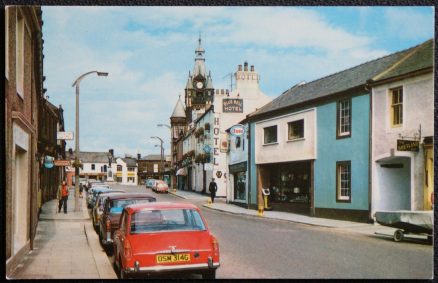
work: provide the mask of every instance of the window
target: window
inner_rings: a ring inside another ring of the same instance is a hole
[[[128,171],[131,172],[135,172],[135,167],[128,167]]]
[[[337,138],[351,137],[351,99],[345,99],[337,102]]]
[[[394,126],[399,126],[403,124],[403,92],[402,87],[398,87],[390,90],[391,102],[391,125]]]
[[[91,164],[91,170],[93,170],[94,172],[95,168],[95,164]]]
[[[104,165],[103,167],[103,171],[106,172],[107,172],[107,165]]]
[[[117,171],[122,171],[122,165],[117,165]]]
[[[302,120],[299,120],[291,122],[288,123],[288,140],[292,140],[304,138],[304,119],[300,119]]]
[[[16,86],[17,94],[24,99],[24,20],[21,14],[17,12],[16,33]]]
[[[127,180],[128,183],[134,183],[135,181],[135,177],[128,177]]]
[[[276,126],[272,126],[264,128],[264,144],[276,143],[277,141],[277,126],[275,125]]]
[[[236,137],[235,140],[235,145],[236,149],[240,147],[241,143],[241,138],[240,137]]]
[[[337,190],[337,201],[351,202],[351,161],[340,161],[336,163],[336,180],[337,180],[336,184]]]

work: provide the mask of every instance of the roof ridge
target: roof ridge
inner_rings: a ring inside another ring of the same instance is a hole
[[[367,64],[390,57],[390,56],[394,56],[397,54],[398,54],[412,50],[427,42],[427,41],[424,42],[415,46],[398,51],[373,59],[370,60],[343,70],[330,74],[325,76],[306,83],[306,84],[303,85],[307,85],[323,79],[325,79],[332,76],[357,68],[366,64]],[[428,41],[431,40],[430,38]]]

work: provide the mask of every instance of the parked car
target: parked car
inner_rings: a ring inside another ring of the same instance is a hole
[[[91,188],[93,184],[98,183],[98,184],[103,182],[99,181],[101,180],[89,179],[87,185],[88,189],[89,189]]]
[[[156,179],[147,179],[146,182],[146,188],[153,188],[155,184],[156,181],[159,181]]]
[[[111,194],[107,196],[105,200],[103,212],[100,217],[99,226],[99,238],[101,243],[107,250],[110,255],[112,252],[112,247],[114,231],[119,228],[119,224],[120,216],[124,207],[128,205],[139,203],[150,202],[155,202],[156,198],[148,194],[140,193],[125,193],[123,194]]]
[[[167,183],[161,180],[157,180],[152,188],[153,191],[159,193],[168,193],[169,189]]]
[[[93,208],[94,205],[97,198],[98,193],[104,191],[111,191],[111,189],[104,187],[96,187],[92,189],[94,190],[89,191],[89,195],[87,196],[88,208]]]
[[[218,241],[208,228],[205,220],[202,216],[199,208],[189,203],[176,203],[154,202],[126,206],[121,215],[119,229],[115,230],[113,247],[114,253],[114,263],[122,279],[133,276],[142,276],[166,273],[200,273],[204,278],[215,279],[216,270],[220,265],[220,258]]]
[[[97,193],[96,200],[91,212],[93,227],[95,228],[96,232],[98,232],[99,226],[99,220],[103,212],[105,199],[110,195],[115,194],[122,194],[126,192],[119,190],[110,190],[108,191],[102,191]]]

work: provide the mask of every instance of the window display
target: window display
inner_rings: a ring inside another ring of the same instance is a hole
[[[310,203],[309,186],[310,188],[309,167],[309,163],[298,163],[294,164],[290,163],[291,164],[273,165],[271,172],[271,192],[270,201],[275,202],[300,203]]]
[[[234,173],[234,199],[237,200],[246,200],[246,172],[236,172],[238,173]]]

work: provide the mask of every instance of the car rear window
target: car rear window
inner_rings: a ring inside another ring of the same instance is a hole
[[[131,216],[131,234],[164,231],[174,231],[178,230],[187,231],[193,231],[206,230],[204,223],[198,211],[191,209],[169,209],[165,210],[150,210],[138,211]]]
[[[124,207],[128,205],[139,203],[151,202],[155,200],[154,199],[146,198],[142,199],[126,199],[112,200],[109,206],[110,212],[113,213],[122,213]]]

